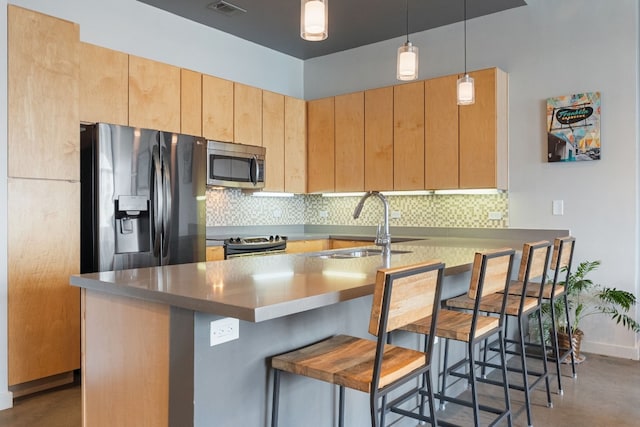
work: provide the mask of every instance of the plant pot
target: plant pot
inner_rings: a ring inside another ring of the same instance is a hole
[[[571,345],[569,342],[569,336],[567,333],[559,331],[557,333],[558,344],[561,349],[567,351],[570,347],[574,354],[575,361],[578,363],[583,361],[586,357],[580,353],[581,342],[584,334],[581,330],[578,329],[572,333],[571,340]],[[567,359],[564,360],[567,361]]]

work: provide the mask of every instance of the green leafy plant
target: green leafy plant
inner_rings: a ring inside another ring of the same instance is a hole
[[[565,286],[565,291],[567,295],[571,321],[571,333],[581,331],[580,327],[583,319],[589,316],[601,314],[608,316],[619,324],[636,333],[640,333],[640,324],[628,314],[632,306],[636,305],[636,297],[632,293],[594,283],[587,275],[598,268],[601,265],[599,261],[584,261],[579,264],[573,273],[569,275],[567,281],[559,284]],[[555,305],[556,324],[561,332],[566,332],[566,323],[563,302],[561,298],[556,298]],[[543,304],[542,313],[550,316],[551,312],[549,304]],[[566,272],[566,268],[561,271]]]

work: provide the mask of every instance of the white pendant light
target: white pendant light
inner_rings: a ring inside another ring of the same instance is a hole
[[[457,105],[470,105],[475,103],[475,92],[474,79],[469,76],[467,72],[467,65],[466,42],[467,39],[466,34],[466,18],[467,10],[466,12],[467,1],[464,0],[464,76],[457,80]]]
[[[418,48],[409,41],[409,13],[408,0],[407,0],[406,9],[406,17],[407,39],[405,43],[402,46],[398,48],[397,61],[397,79],[404,81],[414,80],[418,78],[418,67],[419,61],[418,52]]]
[[[320,41],[325,40],[328,36],[328,0],[301,0],[301,37],[308,41]]]

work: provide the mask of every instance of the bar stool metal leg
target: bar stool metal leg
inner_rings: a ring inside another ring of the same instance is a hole
[[[274,376],[273,380],[272,413],[271,427],[277,427],[278,423],[279,394],[280,384],[280,371],[277,369],[273,369]]]
[[[502,331],[498,333],[499,337],[498,340],[499,344],[499,348],[501,360],[502,381],[505,401],[508,427],[512,427],[512,419],[511,406],[507,373],[507,366],[505,346],[504,336]]]

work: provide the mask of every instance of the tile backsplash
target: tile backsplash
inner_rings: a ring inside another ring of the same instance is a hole
[[[208,189],[206,207],[207,215],[207,226],[285,225],[307,224],[328,225],[375,225],[381,222],[383,217],[383,206],[379,199],[371,198],[366,201],[359,219],[353,220],[353,212],[360,198],[356,197],[323,197],[319,195],[296,195],[288,198],[274,197],[256,197],[237,189]],[[508,193],[486,195],[436,195],[414,196],[386,196],[389,202],[391,216],[390,225],[395,226],[476,228],[508,228]],[[490,213],[494,216],[501,219],[489,219]]]

